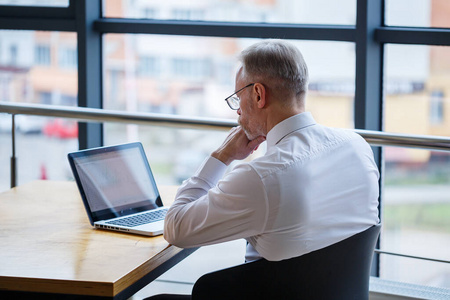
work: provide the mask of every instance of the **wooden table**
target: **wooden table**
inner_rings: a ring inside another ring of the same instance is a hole
[[[137,235],[92,229],[77,189],[75,182],[36,181],[23,185],[0,194],[0,299],[14,297],[16,299],[28,296],[34,299],[38,296],[61,299],[62,293],[67,298],[77,298],[81,295],[95,298],[126,299],[190,254],[196,249],[181,249],[168,244],[162,237],[146,237]],[[162,199],[166,206],[173,201],[177,187],[159,187]]]

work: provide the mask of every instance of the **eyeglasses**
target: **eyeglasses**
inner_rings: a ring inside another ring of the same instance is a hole
[[[251,83],[238,90],[231,95],[226,98],[225,99],[225,100],[230,108],[233,110],[238,110],[240,107],[240,99],[237,95],[237,93],[238,93],[246,88],[254,85],[256,83]]]

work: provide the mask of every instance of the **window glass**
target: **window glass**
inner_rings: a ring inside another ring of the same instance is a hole
[[[385,147],[385,178],[383,192],[383,231],[381,241],[382,250],[418,256],[449,260],[450,232],[450,198],[447,190],[450,185],[450,152],[439,152],[408,148],[394,147]],[[450,136],[450,47],[414,45],[386,45],[385,50],[385,81],[384,88],[385,102],[384,123],[385,131],[409,134]],[[446,264],[382,254],[380,268],[382,278],[419,284],[450,287],[449,278],[450,270]]]
[[[393,147],[385,147],[385,172],[383,198],[381,249],[385,251],[444,260],[450,260],[450,200],[450,152],[433,151]],[[410,283],[450,288],[450,269],[448,264],[381,254],[380,259],[380,268],[381,278]]]
[[[343,0],[339,1],[327,0],[237,0],[230,0],[208,1],[202,0],[186,1],[182,0],[150,1],[140,0],[136,1],[124,0],[105,0],[104,17],[121,18],[137,18],[171,20],[221,21],[228,22],[254,22],[277,23],[330,24],[354,25],[356,20],[356,0]]]
[[[55,7],[68,7],[69,5],[69,0],[0,0],[0,5],[21,6],[39,6],[46,7],[44,6]]]
[[[258,41],[254,39],[244,39],[151,35],[139,35],[107,34],[104,39],[104,108],[109,109],[145,112],[166,113],[202,117],[237,118],[236,112],[229,109],[224,99],[235,91],[235,75],[238,68],[237,55],[244,48]],[[291,41],[301,50],[308,65],[310,74],[309,94],[307,100],[307,109],[313,112],[317,121],[331,126],[353,128],[353,111],[355,58],[353,43],[333,42]],[[333,48],[332,53],[327,50]]]
[[[387,45],[385,49],[385,116],[384,120],[385,131],[392,132],[429,135],[450,136],[450,47],[438,46],[406,45]]]
[[[75,33],[64,32],[0,30],[0,101],[45,104],[66,105],[77,106],[77,101],[77,45]],[[69,98],[73,99],[67,102]]]
[[[386,0],[385,5],[386,12],[385,15],[385,25],[394,26],[426,27],[450,27],[450,18],[448,17],[450,14],[450,1],[446,0]]]
[[[0,102],[77,106],[77,46],[75,33],[8,30],[0,30]],[[58,180],[66,180],[70,174],[67,172],[66,153],[78,149],[78,129],[76,121],[27,115],[15,115],[16,133],[17,183],[22,184],[32,180],[44,178]],[[11,115],[2,113],[0,117],[0,165],[7,166],[0,171],[0,190],[4,190],[10,187],[10,159],[12,150],[11,139]]]

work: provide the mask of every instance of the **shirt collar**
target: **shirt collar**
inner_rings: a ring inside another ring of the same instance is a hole
[[[273,127],[268,133],[266,138],[267,144],[267,149],[275,145],[280,141],[287,135],[293,132],[304,128],[316,124],[315,120],[310,112],[305,112],[293,116],[282,121]]]

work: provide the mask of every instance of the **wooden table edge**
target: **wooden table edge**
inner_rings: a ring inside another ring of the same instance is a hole
[[[120,278],[115,282],[113,284],[113,296],[115,296],[127,288],[135,283],[142,278],[147,274],[151,272],[158,267],[162,265],[170,259],[178,254],[184,250],[184,249],[176,247],[172,245],[168,245],[165,249],[153,257],[151,260],[149,259],[126,275]]]
[[[163,251],[136,268],[126,275],[113,282],[54,279],[50,280],[46,278],[39,278],[17,277],[13,278],[4,276],[0,276],[0,295],[4,292],[17,292],[49,294],[58,294],[97,297],[103,297],[123,299],[129,298],[133,294],[152,281],[183,259],[192,253],[197,249],[184,249],[176,247],[172,245],[168,245]],[[167,266],[164,265],[171,261]]]

